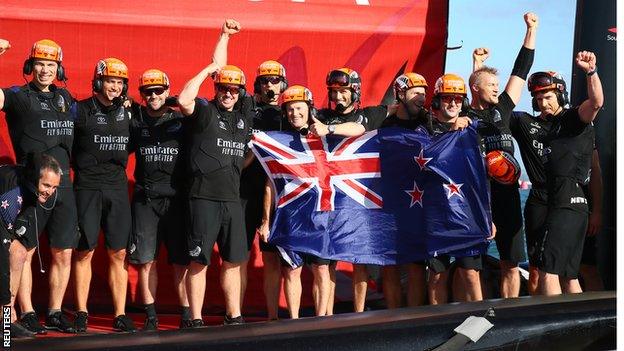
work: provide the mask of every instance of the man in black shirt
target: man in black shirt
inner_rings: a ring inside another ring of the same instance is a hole
[[[270,60],[262,63],[257,67],[257,74],[254,83],[254,96],[256,104],[256,113],[253,120],[253,131],[280,131],[286,128],[287,123],[283,117],[279,104],[279,95],[285,91],[287,84],[285,68],[277,61]],[[266,174],[259,162],[254,158],[251,164],[242,170],[240,194],[245,216],[245,223],[249,249],[251,249],[256,233],[256,229],[261,225],[266,177]],[[260,240],[259,245],[262,252],[263,266],[264,292],[267,305],[267,318],[272,321],[278,318],[279,297],[281,285],[280,261],[278,251],[276,247]],[[242,266],[243,296],[247,279],[247,266]]]
[[[65,81],[66,77],[62,62],[63,57],[61,47],[52,40],[45,39],[35,42],[29,57],[24,64],[23,71],[25,75],[32,75],[32,79],[28,84],[0,90],[0,108],[5,112],[10,135],[17,162],[23,164],[25,156],[28,152],[44,152],[54,157],[61,164],[63,175],[58,192],[58,202],[48,218],[42,218],[41,225],[47,229],[52,255],[52,261],[49,278],[49,307],[46,320],[46,327],[64,332],[73,332],[73,327],[61,311],[63,297],[70,277],[72,249],[76,247],[78,238],[76,205],[70,177],[70,158],[74,133],[74,123],[70,111],[75,103],[68,90],[55,86],[54,80]],[[23,277],[18,299],[22,312],[20,323],[30,330],[39,334],[45,334],[45,329],[41,326],[31,301],[32,281],[31,261],[37,244],[35,235],[30,241],[24,241],[28,254],[27,262],[23,271]],[[3,50],[8,48],[8,41]]]
[[[0,305],[11,307],[11,337],[33,337],[35,333],[25,328],[22,323],[17,325],[14,304],[17,293],[21,284],[23,270],[27,261],[28,242],[37,237],[44,228],[44,220],[39,227],[39,221],[53,209],[58,199],[56,191],[60,183],[62,172],[60,165],[53,157],[45,154],[30,153],[25,156],[25,166],[0,165],[0,287]]]
[[[367,131],[377,129],[386,117],[388,112],[386,106],[372,106],[361,109],[361,78],[357,72],[349,68],[339,68],[329,72],[326,78],[326,84],[328,91],[328,108],[320,110],[318,119],[314,118],[314,122],[310,127],[310,132],[319,136],[331,135],[352,136],[358,136]],[[353,264],[353,274],[354,312],[364,312],[368,278],[368,273],[365,265]],[[332,284],[330,300],[328,310],[330,315],[333,314],[333,307],[335,284],[335,264],[330,271],[332,278]]]
[[[221,284],[225,299],[225,325],[245,323],[241,314],[242,286],[241,266],[246,265],[249,253],[240,198],[240,178],[250,137],[253,117],[253,101],[245,92],[246,79],[242,69],[232,65],[220,66],[222,62],[213,62],[188,81],[181,92],[178,101],[182,114],[191,117],[189,128],[191,132],[190,138],[189,161],[192,174],[189,196],[190,200],[191,230],[189,241],[189,252],[191,259],[188,276],[188,292],[193,327],[202,326],[201,312],[205,291],[207,266],[210,262],[212,249],[216,241],[222,261]],[[213,100],[196,98],[202,83],[213,73],[214,79],[215,96]],[[240,31],[240,23],[229,19],[223,26],[222,39]]]
[[[87,332],[88,311],[87,307],[91,277],[91,263],[101,227],[103,228],[109,262],[109,283],[112,295],[114,312],[113,329],[120,331],[136,331],[133,321],[125,315],[125,309],[128,275],[125,259],[132,221],[128,196],[126,170],[128,155],[130,109],[123,106],[128,87],[128,69],[121,60],[114,58],[105,58],[96,64],[92,84],[93,96],[79,102],[75,114],[75,127],[76,135],[74,144],[73,165],[75,173],[75,188],[81,237],[76,252],[76,259],[74,263],[77,312],[74,325],[77,332]]]
[[[473,56],[473,65],[474,71],[470,77],[469,82],[472,98],[468,116],[479,123],[478,131],[481,138],[482,145],[486,154],[494,150],[502,150],[513,156],[514,148],[509,123],[513,109],[520,99],[522,90],[533,60],[538,19],[534,13],[528,13],[523,16],[526,24],[526,32],[522,47],[519,53],[504,91],[498,96],[499,84],[496,69],[482,65],[489,55],[488,49],[484,48],[475,49]],[[501,274],[500,285],[501,297],[518,297],[520,289],[520,277],[517,263],[526,261],[525,244],[522,228],[522,217],[518,184],[504,185],[491,178],[490,184],[493,220],[497,229],[496,243],[500,258],[500,270]]]
[[[536,117],[526,113],[514,113],[510,125],[514,137],[518,142],[525,167],[533,186],[525,207],[525,224],[530,265],[532,274],[538,277],[537,292],[547,295],[581,292],[577,278],[588,217],[588,204],[581,187],[589,180],[593,146],[591,124],[603,104],[604,99],[601,83],[596,70],[596,57],[592,52],[582,51],[576,55],[576,65],[586,73],[588,98],[577,107],[569,109],[565,107],[569,103],[565,83],[557,72],[536,72],[529,77],[528,87],[533,99],[533,109],[541,113]]]
[[[169,96],[169,78],[162,70],[151,69],[144,72],[139,79],[139,90],[145,105],[133,104],[133,118],[130,124],[131,151],[135,152],[136,159],[134,195],[132,201],[132,233],[130,243],[130,262],[139,265],[139,287],[147,317],[144,324],[143,330],[158,330],[158,321],[154,305],[158,280],[156,262],[161,242],[166,245],[168,257],[168,262],[173,265],[174,279],[174,286],[178,296],[182,319],[180,324],[181,328],[190,326],[191,322],[185,279],[189,262],[187,243],[187,200],[184,183],[186,179],[185,157],[183,145],[185,134],[183,115],[166,105],[166,101]]]

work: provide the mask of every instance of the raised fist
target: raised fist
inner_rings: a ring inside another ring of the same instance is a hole
[[[0,38],[0,55],[1,55],[6,51],[11,48],[9,41]]]
[[[473,61],[477,61],[478,62],[483,63],[488,59],[489,55],[489,49],[487,48],[481,47],[483,48],[478,48],[474,49],[473,54]]]
[[[224,33],[229,34],[229,35],[238,33],[241,29],[241,26],[239,22],[233,19],[226,19],[226,20],[223,25],[222,29],[222,33]]]
[[[538,17],[535,13],[529,12],[524,15],[524,20],[528,28],[536,28],[538,25]]]
[[[594,53],[589,51],[581,51],[576,55],[576,59],[575,59],[577,66],[583,70],[587,73],[592,71],[596,69],[596,57]]]

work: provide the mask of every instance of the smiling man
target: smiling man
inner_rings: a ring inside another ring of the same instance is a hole
[[[25,75],[32,75],[32,79],[28,84],[0,90],[0,108],[5,112],[11,140],[17,163],[23,164],[27,152],[44,152],[54,157],[60,164],[63,171],[56,205],[49,215],[41,218],[40,227],[45,228],[48,234],[52,256],[49,280],[49,308],[46,320],[46,327],[64,332],[73,332],[72,326],[61,312],[61,306],[70,275],[72,249],[76,247],[78,238],[76,204],[69,173],[71,152],[74,133],[74,124],[70,111],[75,102],[71,95],[66,89],[58,87],[54,84],[55,79],[62,82],[66,79],[65,71],[62,65],[63,55],[61,47],[54,41],[46,39],[35,42],[22,70]],[[32,280],[31,262],[37,243],[34,236],[31,241],[22,241],[28,251],[27,260],[24,267],[22,283],[18,295],[18,299],[22,312],[20,323],[33,332],[44,335],[46,331],[40,324],[31,302]],[[10,48],[10,44],[0,39],[0,54]]]
[[[79,102],[75,114],[75,124],[76,136],[74,144],[74,163],[76,196],[81,237],[75,254],[76,258],[74,263],[77,313],[74,325],[77,332],[86,332],[88,315],[87,304],[91,279],[91,262],[101,227],[104,229],[105,242],[109,259],[109,283],[112,294],[114,313],[113,329],[119,331],[136,331],[131,319],[125,315],[125,309],[128,275],[127,268],[125,264],[126,250],[131,229],[131,215],[127,189],[126,167],[128,158],[129,128],[131,113],[123,104],[128,86],[128,69],[121,60],[114,58],[107,58],[97,62],[92,82],[93,96]]]

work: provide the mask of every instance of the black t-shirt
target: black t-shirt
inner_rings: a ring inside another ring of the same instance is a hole
[[[118,105],[104,106],[94,96],[78,102],[75,114],[75,139],[73,147],[73,163],[75,174],[74,183],[75,189],[122,189],[127,187],[126,169],[128,154],[128,147],[130,136],[129,125],[132,114],[130,110]]]
[[[259,161],[255,157],[253,161],[249,166],[242,170],[240,192],[240,196],[244,199],[261,201],[264,193],[264,187],[266,180],[266,174]],[[282,112],[279,106],[260,103],[256,106],[253,122],[253,132],[264,131],[273,131],[290,130],[288,121],[282,117]]]
[[[136,181],[135,186],[138,191],[144,191],[148,197],[173,196],[179,191],[183,191],[186,180],[185,173],[186,166],[184,149],[185,137],[185,126],[188,121],[180,112],[169,109],[160,117],[150,117],[145,106],[133,104],[134,117],[130,124],[130,150],[135,152],[136,164],[134,175]]]
[[[429,119],[429,124],[427,127],[428,132],[433,136],[436,137],[441,135],[450,131],[452,126],[455,123],[449,122],[441,122],[431,115]]]
[[[402,119],[394,114],[389,116],[383,120],[380,128],[395,127],[399,127],[411,130],[415,130],[417,128],[422,125],[426,125],[427,120],[423,121],[416,119]]]
[[[475,110],[471,108],[468,111],[468,116],[474,121],[479,121],[477,130],[481,140],[482,148],[486,153],[493,150],[500,150],[505,151],[513,155],[514,153],[514,147],[512,139],[512,134],[509,125],[512,112],[515,105],[507,93],[503,92],[499,97],[499,103],[489,109],[481,110]]]
[[[558,116],[550,116],[545,119],[537,116],[533,116],[525,112],[514,112],[510,121],[510,129],[519,146],[523,162],[528,175],[535,188],[545,188],[547,177],[545,164],[548,162],[548,155],[551,151],[550,144],[553,139],[560,138],[565,138],[582,133],[588,125],[579,119],[578,108],[563,110]]]
[[[3,90],[5,98],[3,110],[6,114],[6,119],[13,148],[18,163],[23,163],[27,153],[34,151],[47,153],[58,161],[63,171],[61,182],[61,187],[71,186],[70,175],[70,156],[74,134],[74,120],[70,112],[75,105],[74,99],[67,90],[51,85],[49,92],[42,92],[33,82],[20,87],[16,86]]]
[[[319,111],[318,119],[325,124],[330,125],[340,124],[348,122],[353,122],[358,123],[364,126],[366,131],[378,129],[382,124],[387,115],[387,107],[382,105],[377,106],[371,106],[361,109],[354,110],[346,114],[338,114],[335,110],[323,109]]]
[[[247,148],[247,144],[250,139],[254,114],[253,102],[250,96],[246,96],[235,106],[235,110],[230,112],[221,109],[214,100],[196,99],[194,113],[189,117],[192,119],[189,125],[190,139],[189,161],[193,178],[190,190],[190,197],[206,199],[216,201],[239,201],[241,172]]]

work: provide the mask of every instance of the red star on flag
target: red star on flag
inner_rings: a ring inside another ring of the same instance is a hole
[[[463,183],[453,183],[452,181],[448,184],[444,183],[443,186],[448,190],[447,199],[449,199],[454,195],[456,195],[463,199],[463,195],[461,193],[460,189],[463,185]]]
[[[424,158],[423,153],[423,149],[421,148],[419,155],[416,157],[414,157],[415,162],[418,164],[421,170],[425,169],[426,164],[433,158]]]
[[[423,193],[424,195],[424,190],[420,190],[418,187],[416,182],[414,182],[414,188],[410,190],[404,190],[411,198],[410,208],[414,206],[417,202],[419,204],[422,209],[423,206],[422,201]]]

